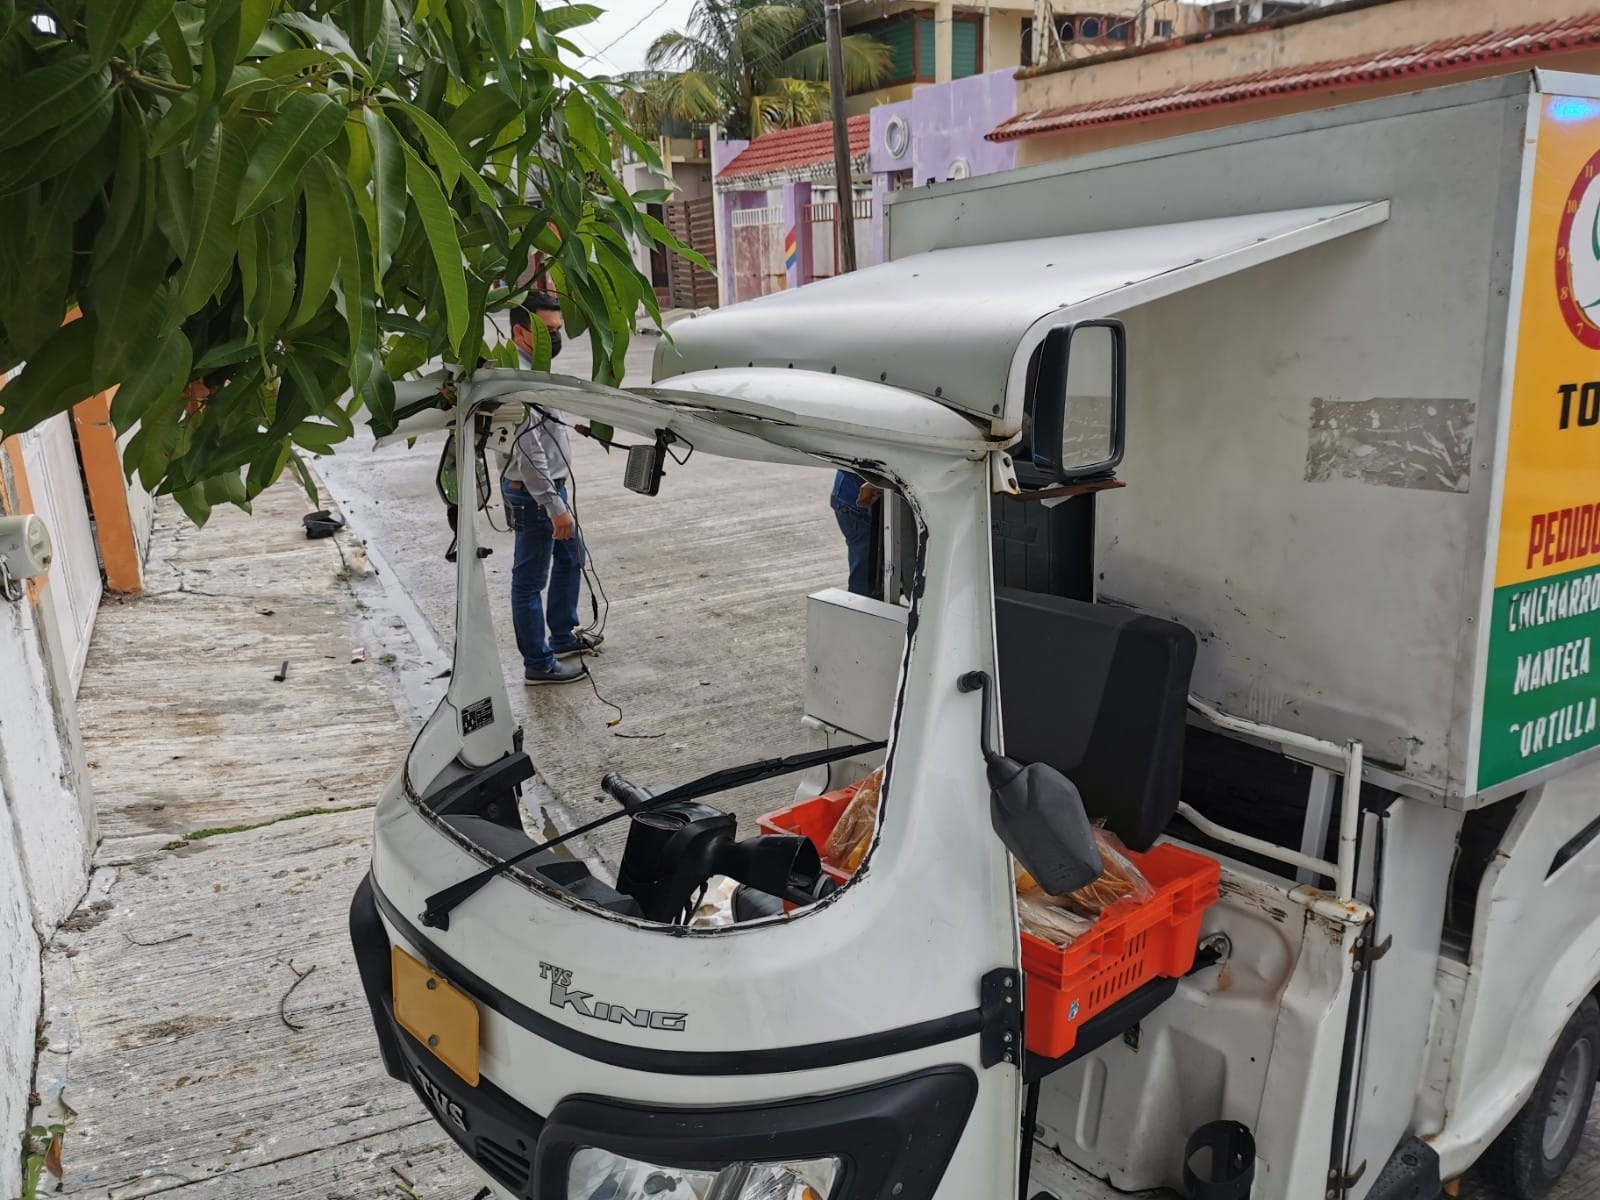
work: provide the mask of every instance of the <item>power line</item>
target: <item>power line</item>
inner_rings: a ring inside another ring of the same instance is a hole
[[[669,0],[660,0],[656,4],[627,29],[607,44],[591,58],[603,57],[608,51],[634,32],[653,16],[666,6]]]

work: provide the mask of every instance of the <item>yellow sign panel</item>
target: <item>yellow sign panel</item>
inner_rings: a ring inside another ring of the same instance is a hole
[[[1524,255],[1524,275],[1510,403],[1478,773],[1480,790],[1512,779],[1600,744],[1600,687],[1591,668],[1594,642],[1600,639],[1600,100],[1549,95],[1541,105]]]
[[[474,1001],[420,961],[396,946],[391,948],[395,1020],[413,1037],[425,1046],[447,1067],[471,1086],[479,1084],[479,1013]]]

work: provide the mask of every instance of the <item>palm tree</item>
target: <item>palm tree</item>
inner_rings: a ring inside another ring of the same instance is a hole
[[[633,115],[649,128],[666,119],[721,123],[733,138],[748,138],[771,130],[818,122],[828,115],[827,65],[822,0],[696,0],[685,30],[665,32],[647,50],[648,71],[634,77]],[[890,64],[890,50],[869,36],[854,35],[843,38],[846,90],[868,89],[882,80]]]

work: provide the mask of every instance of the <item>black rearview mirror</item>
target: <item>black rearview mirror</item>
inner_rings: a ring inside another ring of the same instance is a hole
[[[1101,875],[1103,866],[1078,789],[1054,768],[1044,763],[1022,764],[998,754],[989,762],[988,777],[991,788],[991,825],[1017,861],[1048,895],[1062,895],[1089,885]]]
[[[624,486],[629,490],[642,495],[654,496],[658,494],[663,475],[667,453],[665,436],[658,432],[655,442],[633,445],[628,448],[624,477]]]
[[[957,687],[964,692],[982,690],[984,710],[981,742],[991,791],[991,826],[1017,861],[1048,895],[1062,895],[1090,884],[1104,871],[1100,856],[1078,789],[1063,775],[1045,763],[1023,764],[995,752],[990,743],[992,681],[986,673],[974,671],[961,676]]]
[[[1070,484],[1110,476],[1122,459],[1125,442],[1126,379],[1126,337],[1121,322],[1107,319],[1081,322],[1049,332],[1041,349],[1032,407],[1031,451],[1034,464],[1059,484]]]

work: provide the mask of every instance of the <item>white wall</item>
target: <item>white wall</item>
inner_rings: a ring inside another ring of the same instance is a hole
[[[27,1121],[27,1097],[33,1073],[36,1031],[41,1002],[40,943],[33,927],[28,896],[4,787],[0,786],[0,851],[0,1196],[13,1197],[21,1193],[18,1141]],[[0,631],[0,640],[9,635]]]
[[[19,1139],[28,1117],[27,1096],[32,1088],[36,1039],[41,1000],[40,954],[43,945],[76,906],[86,887],[90,855],[95,837],[93,813],[71,687],[47,582],[42,590],[14,602],[0,598],[0,1199],[20,1194]],[[7,482],[0,468],[0,493]]]
[[[72,701],[59,695],[44,657],[43,614],[25,599],[13,604],[0,603],[0,715],[0,779],[28,894],[32,924],[41,932],[50,932],[73,911],[86,885],[88,846],[71,753],[62,742],[72,714],[58,714],[58,706]]]

